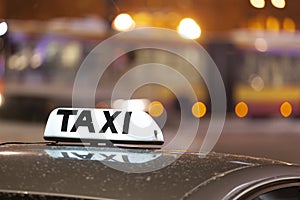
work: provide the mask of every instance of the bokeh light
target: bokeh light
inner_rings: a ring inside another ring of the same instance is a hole
[[[278,19],[272,16],[269,16],[266,21],[266,28],[271,31],[278,32],[280,28],[280,24]]]
[[[81,56],[82,48],[81,50],[81,45],[77,42],[72,42],[68,44],[62,49],[61,59],[62,65],[67,68],[72,68],[76,66],[80,60]]]
[[[257,50],[261,52],[263,52],[267,51],[268,47],[268,45],[265,39],[263,38],[257,38],[255,41],[254,45],[256,49]]]
[[[185,18],[181,20],[177,28],[178,33],[183,37],[189,39],[196,39],[200,37],[201,35],[201,30],[200,26],[196,23],[196,21],[190,18]]]
[[[0,36],[4,35],[8,30],[8,26],[6,22],[1,22],[0,25]]]
[[[0,92],[0,108],[4,103],[4,98],[2,94]]]
[[[238,102],[240,103],[236,104],[235,109],[235,114],[240,118],[241,118],[245,117],[248,113],[248,107],[246,103],[244,102]]]
[[[256,91],[260,91],[263,90],[264,86],[264,81],[261,76],[260,76],[256,74],[252,74],[250,77],[250,81],[249,79],[251,87]]]
[[[148,112],[151,116],[156,117],[158,117],[162,115],[164,111],[164,108],[161,102],[157,101],[154,101],[150,103],[148,107]]]
[[[250,0],[251,5],[256,8],[264,8],[265,6],[265,0]]]
[[[192,107],[192,113],[194,117],[199,118],[203,117],[206,113],[206,107],[204,103],[200,102],[196,102]]]
[[[280,107],[280,112],[283,117],[289,117],[292,113],[292,106],[289,102],[285,101],[287,102],[282,103]]]
[[[152,22],[153,24],[152,20],[152,16],[149,13],[145,12],[137,12],[139,13],[135,13],[133,16],[133,18],[137,26],[143,27],[147,26],[151,26]]]
[[[42,64],[43,60],[42,56],[39,52],[35,52],[32,56],[30,62],[31,67],[34,69],[35,69],[39,68]]]
[[[113,24],[113,28],[118,31],[127,31],[131,30],[135,27],[135,23],[131,16],[129,14],[123,13],[121,14],[120,14],[114,19]]]
[[[284,8],[286,4],[285,0],[271,0],[272,5],[277,8]]]
[[[294,20],[293,20],[290,18],[284,18],[283,24],[283,28],[285,31],[294,32],[295,32],[296,28],[296,26]]]

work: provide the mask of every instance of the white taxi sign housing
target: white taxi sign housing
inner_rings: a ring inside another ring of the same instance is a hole
[[[156,122],[145,112],[136,110],[131,111],[112,109],[101,109],[79,108],[58,108],[52,111],[48,119],[44,133],[44,139],[54,141],[77,142],[83,141],[86,142],[105,142],[109,141],[113,143],[124,144],[149,144],[160,145],[164,143],[163,134]]]

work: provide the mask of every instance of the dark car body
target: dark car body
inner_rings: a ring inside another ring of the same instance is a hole
[[[58,199],[62,198],[73,199],[81,198],[86,199],[203,199],[233,199],[246,198],[253,191],[266,185],[280,185],[288,183],[298,184],[300,177],[300,167],[282,162],[265,159],[234,155],[214,153],[204,156],[194,152],[185,152],[168,150],[140,149],[108,147],[92,147],[52,144],[5,144],[0,146],[0,197],[10,199],[22,197],[29,199]],[[154,160],[165,167],[158,170],[141,173],[130,173],[113,168],[117,167],[142,169],[153,164]],[[175,162],[167,166],[168,160],[176,158]]]

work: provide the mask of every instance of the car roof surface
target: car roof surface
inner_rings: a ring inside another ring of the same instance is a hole
[[[79,195],[89,197],[97,197],[113,199],[166,199],[176,199],[181,198],[199,185],[206,181],[225,173],[249,167],[273,164],[286,164],[282,162],[266,159],[226,154],[221,154],[212,152],[204,157],[196,152],[186,152],[167,150],[140,149],[107,147],[95,147],[31,144],[19,145],[6,145],[0,146],[0,176],[2,181],[0,181],[0,191],[10,191],[42,193],[49,193],[65,195]],[[127,155],[141,155],[143,159],[145,156],[152,155],[156,158],[143,163],[131,163],[128,159],[123,162],[118,162],[115,157],[107,158],[111,155],[119,155],[117,154]],[[156,170],[143,173],[131,173],[125,171],[134,167],[135,172],[139,172],[155,163],[165,167]],[[92,159],[93,154],[98,154],[102,155],[102,161]],[[85,151],[86,153],[78,155],[75,153]],[[62,152],[66,152],[74,157],[67,156]],[[175,161],[168,165],[169,161],[173,159]],[[89,151],[92,156],[88,156]],[[120,168],[125,170],[116,170]]]

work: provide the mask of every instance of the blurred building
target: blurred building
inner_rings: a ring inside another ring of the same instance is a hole
[[[0,37],[0,41],[6,41],[6,56],[1,51],[2,61],[0,68],[0,80],[4,80],[0,87],[0,95],[4,82],[7,110],[7,114],[11,107],[15,108],[22,100],[26,112],[30,112],[33,98],[37,99],[35,106],[40,104],[40,110],[45,110],[47,114],[51,107],[58,105],[70,105],[73,80],[80,65],[89,52],[102,40],[120,31],[125,31],[138,27],[161,27],[176,30],[185,38],[194,39],[204,46],[218,67],[223,78],[227,94],[228,110],[232,112],[236,112],[238,117],[245,117],[248,113],[252,115],[281,115],[288,118],[291,114],[300,115],[300,48],[299,37],[300,18],[298,14],[299,0],[198,0],[83,0],[0,0],[0,24],[5,25],[5,33]],[[107,75],[108,85],[118,79],[122,73],[134,66],[153,61],[175,67],[188,74],[190,79],[194,71],[188,71],[189,64],[166,53],[146,50],[132,53],[122,57],[112,64],[111,70]],[[210,100],[203,82],[195,79],[194,86],[200,102],[194,105],[207,105],[208,113]],[[176,104],[170,91],[156,88],[156,95],[165,97],[159,100],[167,107]],[[188,47],[188,39],[182,43],[174,40],[168,43],[179,49],[186,45],[186,54],[200,56]],[[145,41],[144,36],[127,41],[123,41],[126,45]],[[164,35],[153,39],[160,43],[172,39]],[[106,104],[107,96],[102,94],[99,104]],[[152,100],[159,98],[152,95],[152,89],[147,88]],[[195,102],[188,102],[188,112]],[[173,79],[176,84],[176,77],[169,77]],[[6,62],[4,72],[4,57]],[[8,32],[6,25],[5,20],[8,24]]]
[[[289,0],[228,0],[224,1],[216,0],[173,0],[175,1],[147,0],[140,1],[132,0],[55,0],[51,1],[43,0],[29,0],[25,1],[13,0],[0,0],[0,18],[9,19],[46,20],[63,17],[78,18],[93,15],[103,18],[112,23],[113,18],[119,13],[125,12],[131,14],[140,25],[149,26],[154,26],[170,28],[176,28],[180,20],[185,17],[190,17],[196,20],[200,25],[203,30],[203,37],[215,33],[222,33],[233,29],[242,28],[270,28],[268,24],[273,22],[267,21],[268,17],[273,17],[279,24],[279,28],[284,28],[284,20],[289,19],[294,23],[296,27],[300,27],[300,17],[298,13],[299,1]],[[279,3],[279,7],[283,5],[283,8],[278,8]]]

